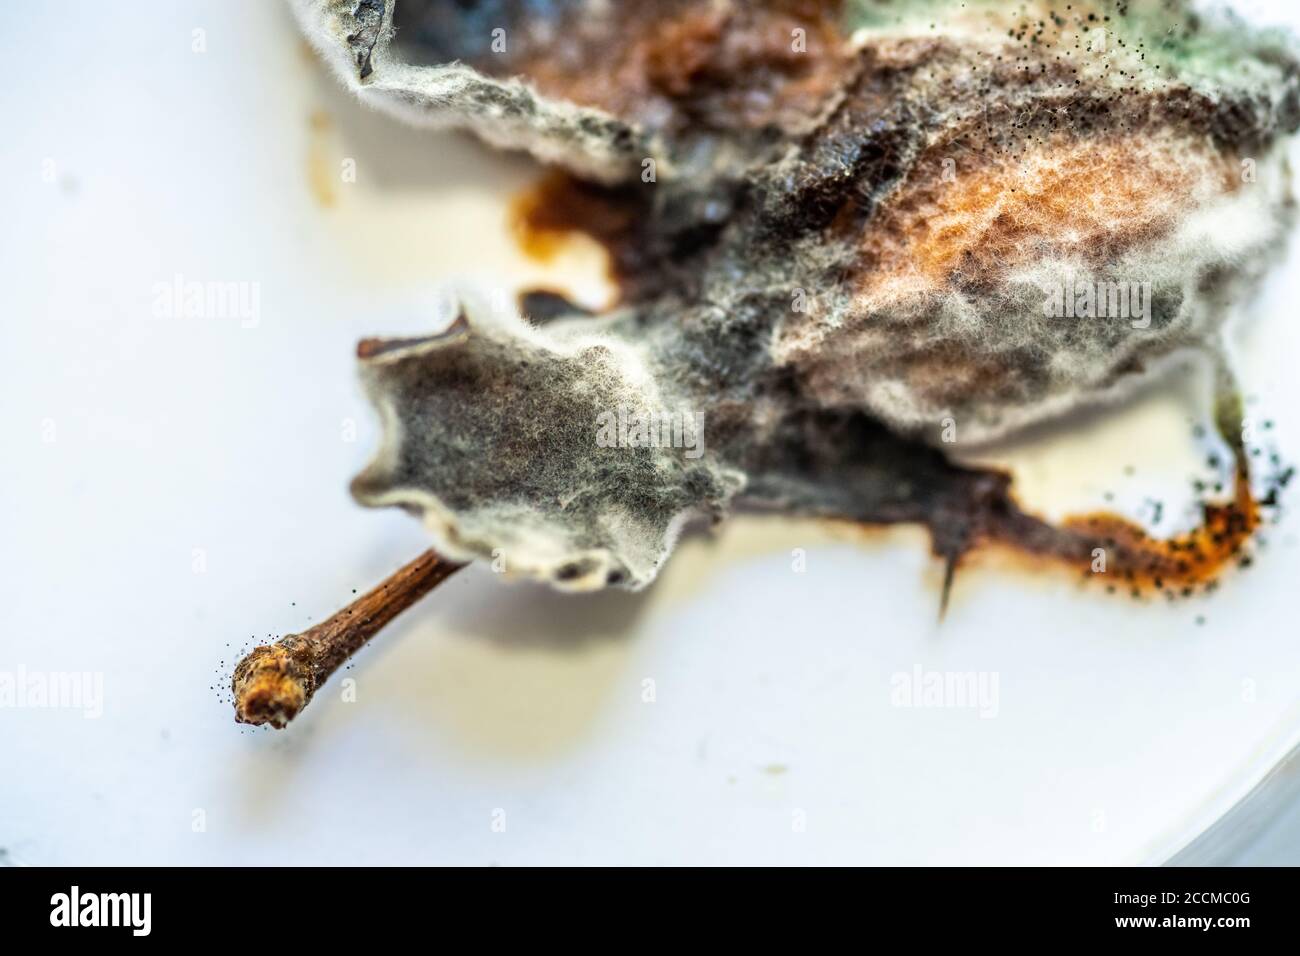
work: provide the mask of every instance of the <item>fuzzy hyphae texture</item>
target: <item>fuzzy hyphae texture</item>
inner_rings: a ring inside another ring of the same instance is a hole
[[[622,302],[606,316],[560,315],[539,328],[471,301],[453,328],[417,341],[362,343],[363,378],[386,426],[382,451],[352,487],[363,504],[403,506],[421,515],[450,558],[484,558],[562,587],[643,586],[653,578],[683,522],[743,504],[867,521],[924,521],[951,562],[978,539],[1014,533],[1041,553],[1083,555],[1092,539],[1033,523],[1014,509],[1005,477],[950,465],[938,438],[981,443],[1085,404],[1110,400],[1191,351],[1221,359],[1220,331],[1279,249],[1293,213],[1283,139],[1300,124],[1300,71],[1288,40],[1178,0],[1051,3],[677,0],[526,2],[522,0],[294,0],[307,33],[363,100],[422,122],[469,127],[493,144],[518,147],[603,185],[624,214],[611,250],[625,286]]]

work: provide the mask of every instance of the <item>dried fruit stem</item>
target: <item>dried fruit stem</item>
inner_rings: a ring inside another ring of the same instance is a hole
[[[449,561],[428,550],[370,591],[323,622],[302,633],[287,635],[272,644],[257,647],[236,666],[232,681],[236,721],[282,728],[304,708],[318,688],[341,666],[391,620],[463,566]]]

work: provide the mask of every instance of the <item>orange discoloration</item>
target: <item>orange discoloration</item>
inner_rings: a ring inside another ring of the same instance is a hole
[[[637,239],[639,226],[644,218],[645,192],[610,189],[579,180],[562,171],[552,171],[512,199],[508,214],[508,227],[522,251],[531,258],[544,263],[553,260],[576,235],[583,235],[599,243],[609,254],[609,277],[621,287],[631,275],[640,271],[641,257],[647,253]]]
[[[578,23],[562,28],[567,44],[546,49],[546,56],[523,56],[509,65],[546,95],[656,126],[694,122],[713,129],[754,129],[769,123],[792,125],[807,119],[834,90],[847,54],[839,21],[839,0],[766,0],[722,9],[691,3],[618,7],[616,28]],[[483,63],[482,68],[494,73],[494,63]]]
[[[305,706],[312,692],[309,669],[284,648],[268,646],[258,648],[240,663],[236,670],[232,684],[235,699],[236,721],[241,723],[268,724],[278,728],[286,726]]]
[[[1107,556],[1106,580],[1119,580],[1123,587],[1137,594],[1161,591],[1190,595],[1194,589],[1213,583],[1228,565],[1242,556],[1244,547],[1261,525],[1261,507],[1252,495],[1248,476],[1243,465],[1238,471],[1233,499],[1229,502],[1204,504],[1202,522],[1188,533],[1166,539],[1153,538],[1141,527],[1117,515],[1106,513],[1072,517],[1063,523],[1063,529],[1088,539]],[[1091,551],[1082,570],[1093,574]]]
[[[1221,575],[1235,561],[1248,564],[1248,544],[1263,523],[1264,505],[1253,496],[1247,466],[1238,467],[1232,500],[1203,504],[1201,522],[1191,531],[1168,538],[1156,538],[1130,520],[1109,511],[1071,517],[1054,526],[1024,513],[1010,498],[972,543],[973,547],[996,546],[1041,565],[1073,567],[1088,580],[1103,584],[1108,591],[1139,597],[1162,593],[1170,598],[1187,597],[1215,588]]]
[[[1075,256],[1095,265],[1114,260],[1126,250],[1170,230],[1189,205],[1234,189],[1234,162],[1193,141],[1154,144],[1147,138],[1127,137],[1102,140],[1070,140],[1033,147],[1019,161],[999,158],[966,169],[944,161],[942,149],[916,165],[926,177],[904,187],[869,226],[863,245],[866,293],[932,288],[955,279],[978,283],[994,280],[1008,269],[1052,255]]]
[[[556,221],[552,216],[553,209],[547,201],[542,186],[537,186],[521,192],[512,199],[508,213],[508,226],[522,252],[534,260],[544,263],[551,262],[573,234],[581,230]]]

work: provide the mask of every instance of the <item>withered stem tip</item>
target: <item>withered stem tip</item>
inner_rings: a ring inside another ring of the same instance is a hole
[[[286,635],[271,645],[258,646],[237,664],[231,679],[236,722],[283,728],[308,704],[318,687],[391,620],[464,565],[447,561],[429,550],[322,623],[302,633]]]

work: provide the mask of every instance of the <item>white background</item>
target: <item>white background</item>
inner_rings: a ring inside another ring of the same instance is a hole
[[[0,462],[0,670],[102,672],[105,713],[93,720],[74,710],[0,709],[0,859],[18,863],[653,863],[664,862],[1123,863],[1161,861],[1247,789],[1300,735],[1295,583],[1300,560],[1294,519],[1271,531],[1264,556],[1211,599],[1170,606],[1108,597],[1068,576],[989,559],[961,576],[948,621],[936,624],[938,571],[920,531],[848,532],[813,523],[748,518],[687,542],[649,593],[564,597],[471,568],[376,639],[351,670],[358,701],[343,703],[337,678],[287,732],[239,729],[217,686],[250,644],[319,620],[424,548],[424,533],[408,516],[356,508],[345,488],[374,446],[377,429],[355,383],[352,349],[360,336],[427,329],[440,284],[452,279],[566,286],[588,302],[607,295],[596,250],[576,243],[551,267],[524,260],[505,229],[507,201],[539,173],[526,159],[497,155],[464,138],[411,131],[357,106],[306,52],[280,4],[220,2],[28,4],[6,11],[0,178],[0,407],[8,446]],[[1025,501],[1052,516],[1102,505],[1107,490],[1135,514],[1146,496],[1164,497],[1170,528],[1186,517],[1187,481],[1202,457],[1189,432],[1204,403],[1200,379],[1185,375],[1125,409],[984,456],[1014,466]],[[1295,247],[1237,337],[1253,412],[1274,419],[1285,455],[1299,461]],[[891,707],[891,676],[914,668],[997,672],[998,713]],[[260,322],[154,317],[153,286],[176,277],[260,283]],[[313,174],[332,183],[333,207],[313,196]],[[358,182],[337,181],[343,159],[356,159]],[[792,573],[792,549],[806,549],[807,572]],[[206,30],[206,53],[191,52],[193,29]]]

